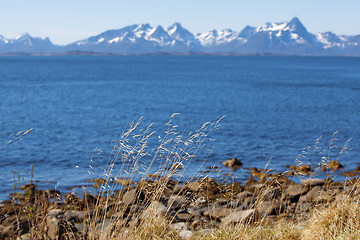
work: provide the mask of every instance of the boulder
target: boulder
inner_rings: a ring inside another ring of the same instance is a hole
[[[268,201],[260,202],[256,207],[256,211],[263,217],[265,217],[269,215],[278,215],[283,209],[283,208],[279,201],[275,200],[276,201]]]
[[[232,158],[232,159],[227,160],[223,162],[223,166],[224,165],[231,168],[238,168],[242,166],[244,164],[241,161],[236,158]]]
[[[219,219],[224,217],[234,212],[234,209],[222,207],[209,207],[208,210],[203,213],[205,217],[206,216],[207,216],[212,219]]]
[[[122,196],[122,200],[125,205],[131,205],[141,201],[145,198],[145,195],[140,191],[136,189],[130,189],[129,191],[125,192],[126,193]]]
[[[253,217],[254,217],[255,211],[255,209],[251,209],[247,210],[242,210],[233,212],[229,214],[229,215],[222,218],[221,219],[221,223],[224,225],[242,223],[244,223],[248,221]]]
[[[331,200],[332,198],[330,194],[326,192],[319,186],[316,186],[312,188],[307,194],[300,197],[299,202],[326,202]]]
[[[323,186],[325,184],[325,180],[321,179],[311,178],[310,179],[302,180],[301,183],[302,184],[305,186],[310,187],[310,188],[316,186]]]
[[[304,164],[300,166],[295,166],[297,165],[290,166],[290,169],[294,171],[300,172],[301,174],[308,175],[312,174],[313,170],[312,169],[309,165]]]
[[[171,195],[168,201],[167,207],[168,205],[168,209],[173,209],[184,208],[188,206],[189,205],[189,201],[187,200],[185,196]]]
[[[298,199],[300,196],[305,194],[308,190],[308,189],[305,185],[301,184],[293,184],[291,185],[287,185],[283,191],[284,195],[285,196],[291,199]]]
[[[187,183],[186,187],[191,191],[196,192],[200,190],[201,186],[201,185],[200,181],[193,181],[195,182],[191,182]]]
[[[333,170],[337,170],[343,168],[343,165],[341,164],[336,160],[333,160],[328,163],[323,165],[322,167],[322,171],[325,171],[330,169]]]
[[[65,233],[66,229],[64,229],[63,225],[64,219],[64,215],[62,210],[58,209],[52,209],[54,210],[50,210],[46,219],[47,231],[47,235],[50,240],[57,240],[61,238],[61,236]]]

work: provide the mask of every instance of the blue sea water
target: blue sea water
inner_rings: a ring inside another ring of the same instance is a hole
[[[0,200],[10,193],[15,182],[29,181],[31,165],[34,165],[34,178],[42,188],[58,188],[63,191],[69,186],[85,184],[87,179],[101,176],[114,144],[113,140],[119,139],[132,121],[136,121],[143,115],[141,127],[145,128],[152,122],[155,133],[149,142],[149,152],[159,144],[158,136],[164,136],[165,125],[173,113],[181,113],[174,117],[173,122],[184,135],[199,128],[206,122],[214,122],[223,116],[219,129],[211,133],[204,149],[199,151],[184,173],[186,178],[213,165],[219,166],[221,171],[201,173],[219,179],[229,178],[238,181],[243,181],[249,177],[249,172],[246,168],[255,167],[264,168],[267,163],[269,168],[285,172],[286,165],[293,164],[296,159],[316,165],[324,155],[330,159],[338,159],[344,166],[344,171],[354,169],[360,161],[360,58],[336,57],[217,56],[14,56],[0,58],[0,148]],[[234,171],[222,166],[221,162],[233,157],[240,159],[246,167]],[[6,145],[18,131],[24,131],[34,129],[19,140]],[[345,151],[341,151],[344,146],[348,147]],[[98,148],[103,151],[98,155]],[[120,168],[121,164],[114,167]]]

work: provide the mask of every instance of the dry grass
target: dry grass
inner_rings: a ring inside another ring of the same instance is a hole
[[[358,198],[354,200],[351,195],[345,194],[337,197],[339,198],[332,203],[331,203],[329,207],[320,210],[316,210],[305,226],[303,233],[303,239],[360,239],[360,207]]]
[[[200,129],[188,134],[178,131],[177,126],[172,124],[173,114],[167,124],[167,129],[163,136],[156,136],[151,127],[141,128],[141,120],[130,125],[129,129],[116,142],[103,173],[103,180],[98,183],[99,191],[95,203],[87,202],[87,209],[93,209],[93,215],[85,219],[90,229],[86,231],[74,234],[70,228],[64,229],[68,232],[63,235],[64,239],[137,239],[141,240],[154,239],[181,239],[178,232],[174,231],[170,226],[173,219],[166,218],[153,204],[159,202],[167,189],[173,178],[184,179],[184,174],[190,163],[211,133],[218,128],[219,121],[204,124]],[[242,223],[231,226],[222,226],[218,228],[195,232],[191,239],[213,240],[218,239],[247,239],[251,240],[260,239],[360,239],[360,207],[356,190],[359,186],[359,181],[352,185],[353,189],[346,194],[338,195],[335,201],[319,205],[304,222],[288,221],[280,217],[274,222],[270,224],[266,223],[265,217],[257,219],[255,223],[247,224]],[[47,231],[46,224],[47,214],[51,207],[50,195],[46,193],[33,195],[34,189],[30,186],[23,195],[14,195],[13,203],[18,229],[22,228],[19,224],[25,224],[29,230],[30,239],[43,239]],[[136,203],[137,196],[132,203],[123,204],[123,195],[117,193],[128,188],[136,179],[139,192],[148,192],[140,204],[145,210],[134,219],[130,206]],[[159,143],[156,149],[148,149],[149,141],[155,137]],[[266,200],[266,196],[259,194],[254,206]],[[153,180],[158,183],[150,187],[147,181],[149,174],[152,174]],[[110,209],[119,216],[109,220]],[[92,167],[90,163],[89,173],[92,174]],[[278,183],[278,187],[282,186],[277,180],[272,183]],[[314,152],[318,149],[316,144]],[[153,166],[159,166],[156,170]]]
[[[280,221],[274,225],[270,226],[249,226],[239,225],[215,230],[209,233],[203,235],[201,234],[195,235],[192,240],[198,239],[205,240],[242,240],[240,239],[249,240],[264,240],[269,239],[273,240],[277,239],[280,240],[295,239],[293,240],[301,239],[301,229],[294,224],[285,222],[284,221]]]

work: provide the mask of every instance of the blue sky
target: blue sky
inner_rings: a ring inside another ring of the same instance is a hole
[[[0,34],[8,38],[12,38],[22,33],[27,32],[34,36],[49,37],[54,43],[65,44],[91,36],[110,29],[118,29],[131,24],[140,23],[149,23],[153,26],[160,25],[166,27],[175,22],[179,22],[186,28],[194,33],[204,32],[214,29],[230,28],[237,31],[242,30],[246,25],[257,26],[269,22],[276,22],[287,21],[296,15],[311,33],[330,31],[335,33],[351,35],[360,34],[360,0],[354,0],[270,0],[253,0],[249,1],[237,0],[133,0],[124,1],[120,0],[36,0],[0,0]]]

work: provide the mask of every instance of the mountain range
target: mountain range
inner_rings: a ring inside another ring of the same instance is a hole
[[[41,38],[33,37],[26,33],[19,36],[14,39],[8,39],[0,35],[0,53],[50,53],[85,52],[124,54],[174,53],[185,54],[183,53],[231,54],[270,54],[293,55],[309,55],[320,56],[339,55],[360,56],[360,35],[351,36],[341,35],[337,35],[331,32],[326,32],[313,34],[308,32],[306,28],[297,17],[295,17],[289,21],[278,23],[266,23],[258,27],[246,26],[243,30],[239,32],[229,29],[217,30],[201,33],[195,35],[177,23],[165,28],[161,26],[153,27],[148,24],[136,24],[116,30],[109,30],[94,36],[66,45],[56,45],[51,42],[49,38]]]

